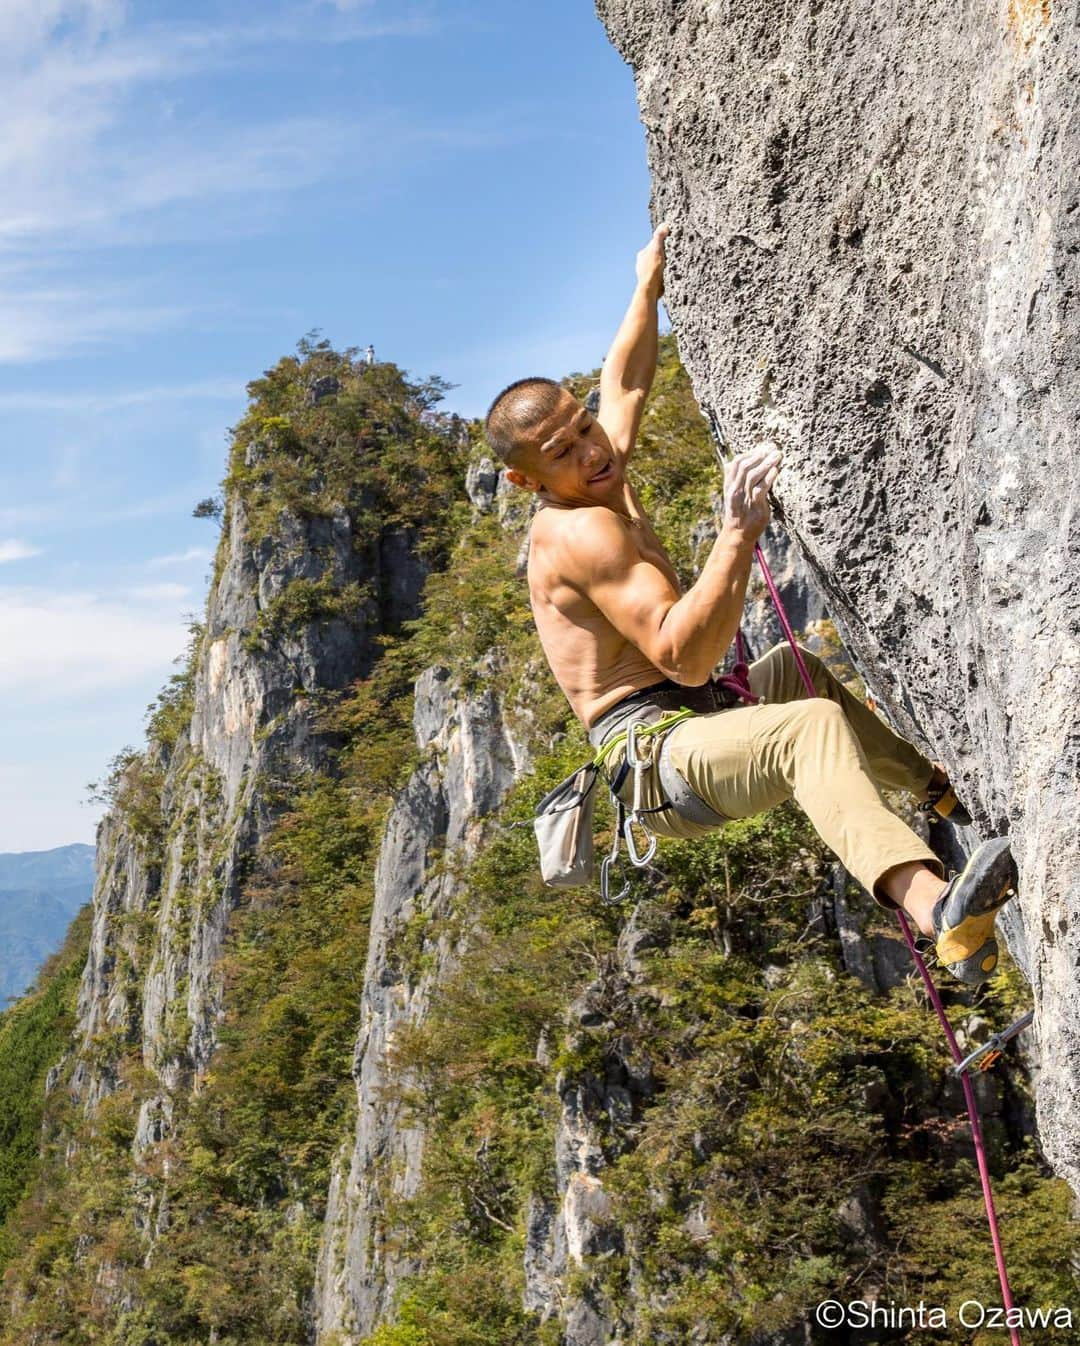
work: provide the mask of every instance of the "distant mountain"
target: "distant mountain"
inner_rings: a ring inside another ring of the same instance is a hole
[[[20,996],[32,983],[43,962],[61,946],[66,930],[77,911],[90,899],[93,887],[95,847],[78,843],[42,851],[0,854],[0,1010],[9,999]]]

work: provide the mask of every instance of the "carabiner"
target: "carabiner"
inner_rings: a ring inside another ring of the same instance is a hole
[[[631,864],[639,868],[645,866],[651,859],[655,853],[657,846],[657,836],[649,830],[640,818],[631,813],[627,817],[623,825],[623,834],[626,845],[628,858]],[[648,841],[647,849],[642,853],[637,852],[633,831],[634,824],[641,828]]]
[[[629,893],[630,883],[628,878],[622,890],[613,897],[610,893],[609,886],[609,871],[618,858],[620,836],[623,820],[623,805],[619,803],[611,851],[602,860],[600,868],[600,882],[601,898],[605,903],[612,904],[621,900]]]
[[[636,867],[642,867],[650,861],[657,849],[657,837],[642,820],[641,813],[644,772],[651,764],[651,758],[643,758],[638,755],[637,735],[640,730],[649,728],[646,722],[635,719],[628,725],[626,743],[626,760],[633,772],[633,791],[631,808],[624,821],[622,829],[629,861]],[[648,841],[645,852],[638,851],[633,831],[634,826],[640,827]]]

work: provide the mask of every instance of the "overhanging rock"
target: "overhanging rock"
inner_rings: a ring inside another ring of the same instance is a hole
[[[1080,138],[1074,89],[1080,66],[1076,13],[1049,0],[1009,0],[996,6],[783,4],[760,0],[598,0],[600,17],[635,74],[653,181],[653,217],[671,222],[665,299],[699,399],[717,411],[736,449],[772,437],[788,455],[777,494],[838,625],[875,695],[902,732],[946,763],[983,836],[1010,830],[1022,874],[1022,905],[1009,939],[1035,987],[1040,1058],[1039,1122],[1044,1147],[1058,1170],[1080,1192],[1080,1141],[1071,1120],[1080,1108],[1080,897],[1077,817],[1080,800],[1080,586],[1077,459],[1080,353],[1076,261],[1080,238]]]

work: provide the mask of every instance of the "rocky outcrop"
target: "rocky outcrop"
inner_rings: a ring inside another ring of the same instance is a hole
[[[652,176],[654,217],[672,222],[665,298],[698,399],[716,412],[737,448],[771,437],[787,451],[778,493],[789,528],[875,698],[904,734],[944,760],[974,814],[979,835],[1010,831],[1023,878],[1009,938],[1032,982],[1038,1007],[1039,1121],[1042,1144],[1059,1171],[1080,1191],[1080,1142],[1071,1121],[1080,1102],[1080,904],[1077,891],[1080,663],[1080,577],[1075,453],[1080,393],[1076,258],[1080,243],[1078,136],[1071,89],[1080,60],[1077,25],[1068,10],[1024,1],[985,9],[935,3],[906,11],[867,6],[714,5],[705,0],[597,0],[611,39],[634,69]]]
[[[316,1340],[354,1341],[372,1331],[386,1313],[396,1282],[412,1268],[396,1242],[387,1202],[412,1196],[418,1187],[423,1149],[423,1129],[405,1124],[393,1087],[399,1084],[385,1054],[400,1026],[423,1020],[433,989],[454,964],[455,949],[446,937],[420,936],[422,965],[405,958],[405,931],[445,917],[461,887],[460,878],[446,861],[454,851],[468,859],[481,844],[489,818],[528,763],[526,748],[491,690],[466,696],[453,686],[446,668],[432,667],[417,681],[414,716],[415,741],[426,756],[395,801],[385,827],[376,870],[375,893],[354,1063],[358,1109],[354,1139],[341,1155],[329,1196],[315,1292]]]
[[[253,542],[241,497],[229,501],[217,575],[209,600],[206,626],[195,649],[194,702],[190,725],[171,748],[152,741],[145,755],[132,761],[118,784],[119,806],[104,818],[98,832],[98,868],[91,947],[79,994],[77,1044],[69,1088],[88,1111],[117,1086],[111,1062],[124,1042],[140,1042],[144,1064],[162,1087],[141,1105],[135,1143],[137,1154],[165,1137],[171,1117],[170,1093],[181,1087],[196,1087],[213,1053],[223,1005],[217,965],[228,921],[254,857],[291,786],[307,772],[329,769],[331,742],[314,730],[313,695],[341,688],[370,671],[376,635],[415,613],[425,571],[403,538],[386,531],[373,546],[354,546],[354,521],[348,512],[302,516],[283,509],[273,532]],[[329,577],[338,589],[356,580],[368,584],[371,598],[348,618],[294,622],[281,631],[260,631],[260,622],[293,583]]]
[[[573,1077],[560,1072],[555,1083],[560,1104],[553,1145],[555,1198],[531,1196],[525,1214],[526,1237],[524,1306],[537,1314],[541,1322],[560,1319],[562,1346],[599,1346],[620,1338],[620,1327],[633,1322],[633,1304],[612,1302],[588,1284],[571,1294],[566,1291],[569,1275],[590,1262],[626,1252],[624,1233],[603,1179],[610,1158],[627,1144],[634,1117],[654,1091],[651,1063],[640,1047],[634,1048],[626,1035],[620,1035],[602,1078],[588,1071]],[[654,935],[638,926],[636,908],[622,928],[614,957],[567,1010],[570,1047],[595,1030],[611,1033],[614,1008],[631,1000],[643,973],[638,954],[655,942]]]

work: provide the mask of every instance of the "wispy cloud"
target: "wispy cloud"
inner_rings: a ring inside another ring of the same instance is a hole
[[[41,0],[37,23],[27,21],[38,0],[6,0],[26,23],[14,24],[5,10],[6,26],[21,32],[21,40],[0,54],[0,71],[7,74],[4,105],[0,112],[0,169],[6,181],[0,212],[0,243],[77,232],[91,236],[124,216],[148,212],[178,203],[301,186],[328,171],[340,149],[357,147],[354,130],[328,118],[255,118],[212,124],[208,114],[191,113],[181,126],[171,118],[163,91],[193,77],[264,61],[267,47],[279,47],[281,60],[299,44],[358,41],[379,37],[427,36],[436,27],[428,12],[414,8],[388,18],[377,12],[335,19],[289,8],[258,21],[227,26],[185,23],[143,24],[136,32],[124,29],[124,6],[102,0]]]
[[[245,381],[238,377],[206,380],[187,383],[108,391],[62,392],[17,391],[0,394],[0,411],[29,411],[99,413],[140,405],[152,405],[167,401],[229,401],[244,397]]]
[[[153,601],[172,602],[188,596],[191,592],[191,586],[169,582],[163,582],[157,584],[138,586],[131,590],[132,597],[144,601]]]
[[[210,553],[208,549],[196,547],[190,548],[183,552],[164,555],[148,559],[146,563],[147,568],[156,569],[178,564],[184,564],[196,561],[204,561],[209,559]]]
[[[0,587],[0,694],[36,704],[63,703],[74,697],[130,686],[156,671],[165,673],[177,655],[185,648],[187,625],[180,617],[165,619],[139,606],[131,606],[86,592],[55,592],[41,589]]]
[[[5,184],[0,206],[0,363],[24,362],[61,355],[116,338],[171,326],[192,316],[192,307],[154,301],[152,294],[69,281],[80,251],[161,240],[171,224],[187,236],[213,237],[231,217],[256,230],[274,200],[324,178],[347,162],[356,163],[358,146],[379,144],[379,116],[373,113],[364,137],[331,116],[280,117],[256,112],[222,121],[191,93],[191,82],[216,72],[286,60],[297,44],[358,42],[375,37],[424,37],[437,28],[429,6],[407,6],[393,14],[386,5],[272,6],[255,23],[127,22],[134,10],[120,0],[4,0],[0,8],[0,176]],[[186,98],[184,118],[177,118],[168,97],[171,88]]]
[[[79,351],[103,341],[178,325],[191,313],[190,308],[118,303],[99,290],[85,288],[76,290],[0,290],[0,363],[20,363]]]
[[[0,529],[23,528],[29,525],[52,527],[62,523],[66,531],[93,530],[133,520],[190,513],[194,501],[191,489],[184,489],[136,500],[125,504],[96,510],[90,516],[85,511],[56,500],[0,507]]]
[[[0,563],[4,563],[23,559],[37,555],[41,553],[41,548],[35,547],[15,539],[0,541]]]

